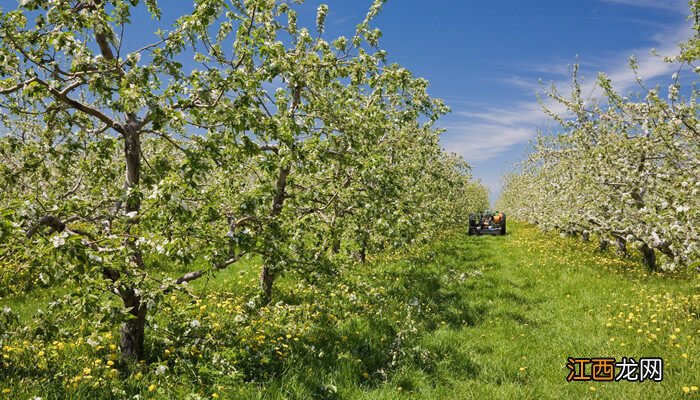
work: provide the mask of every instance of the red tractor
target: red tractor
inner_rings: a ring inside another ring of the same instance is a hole
[[[506,216],[504,212],[496,212],[486,211],[482,213],[471,213],[469,216],[469,228],[468,235],[481,235],[485,234],[494,235],[506,235]]]

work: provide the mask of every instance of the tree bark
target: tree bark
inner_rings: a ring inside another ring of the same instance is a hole
[[[125,143],[124,152],[126,164],[125,188],[129,189],[133,189],[137,187],[140,181],[141,165],[141,140],[140,133],[135,126],[135,122],[129,122],[126,127],[126,131],[124,135]],[[129,196],[126,205],[127,212],[139,211],[140,207],[140,198],[137,196]]]
[[[120,287],[120,294],[126,308],[130,308],[130,313],[133,317],[122,324],[120,331],[120,347],[124,362],[134,362],[144,358],[145,326],[147,310],[145,305],[141,303],[141,298],[137,295],[134,284]],[[140,182],[141,168],[141,137],[136,118],[133,114],[127,114],[127,120],[123,137],[125,141],[124,148],[124,154],[126,167],[125,172],[125,186],[127,190],[137,188]],[[125,244],[130,252],[130,259],[138,268],[143,269],[144,264],[141,252],[137,249],[135,237],[130,237]],[[139,212],[141,204],[140,195],[127,194],[126,212]]]
[[[621,256],[626,256],[627,254],[627,243],[625,239],[621,237],[616,237],[616,242],[617,246],[616,253]]]
[[[331,249],[331,253],[334,254],[334,255],[339,253],[341,248],[341,241],[339,237],[335,236],[334,236]]]
[[[582,234],[582,242],[587,243],[590,241],[590,233],[588,231],[584,231]]]
[[[366,257],[367,249],[369,242],[369,235],[368,233],[364,235],[363,234],[360,251],[357,256],[357,258],[361,263],[365,263],[366,261]]]
[[[120,347],[122,360],[126,362],[134,362],[143,359],[145,352],[144,353],[145,326],[147,310],[146,306],[140,302],[140,297],[136,295],[134,291],[130,289],[123,289],[121,296],[124,302],[125,307],[130,308],[129,312],[133,317],[123,323],[120,329]]]
[[[599,245],[598,250],[601,252],[603,252],[607,250],[609,243],[607,239],[603,238],[601,238],[599,242]]]
[[[653,272],[657,270],[656,255],[655,250],[647,245],[646,243],[643,243],[639,249],[642,254],[643,258],[643,263],[649,271]]]
[[[274,197],[272,206],[270,210],[269,216],[273,221],[281,214],[287,194],[286,191],[287,179],[291,171],[291,167],[282,167],[279,172],[276,183],[276,192]],[[263,265],[260,276],[260,281],[262,304],[265,305],[270,303],[272,298],[272,293],[275,276],[270,265]]]
[[[273,285],[275,277],[273,272],[269,266],[263,266],[260,277],[261,291],[262,305],[266,305],[270,303],[272,299],[272,293]]]

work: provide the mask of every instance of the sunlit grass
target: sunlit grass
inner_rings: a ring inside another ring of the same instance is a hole
[[[0,379],[0,398],[62,397],[83,398],[108,397],[119,398],[139,394],[144,398],[245,398],[486,399],[636,398],[641,399],[697,398],[700,379],[700,317],[700,281],[694,274],[648,274],[635,259],[621,259],[611,253],[598,254],[592,244],[542,233],[534,227],[513,223],[506,237],[471,237],[456,231],[428,246],[344,269],[338,276],[311,283],[292,273],[281,278],[274,304],[256,312],[247,305],[256,292],[258,263],[252,259],[191,286],[194,295],[169,294],[160,313],[149,324],[148,363],[127,373],[118,370],[117,330],[94,337],[75,337],[65,341],[11,340],[0,351],[0,357],[27,367]],[[664,382],[567,382],[566,357],[661,357],[665,360]],[[3,299],[0,305],[19,310],[20,319],[29,320],[33,309],[43,307],[53,291],[38,289],[30,294]],[[196,330],[213,348],[200,348],[185,337],[180,343],[171,330],[179,328]],[[60,360],[66,369],[52,374],[46,370]]]

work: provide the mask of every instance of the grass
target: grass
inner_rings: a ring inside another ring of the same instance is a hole
[[[190,398],[318,399],[537,399],[590,398],[683,399],[700,398],[700,280],[695,273],[648,274],[636,259],[621,259],[611,253],[597,253],[593,245],[541,232],[533,227],[512,222],[506,237],[470,237],[463,233],[449,233],[431,245],[348,268],[338,276],[313,284],[292,273],[280,279],[276,301],[283,301],[257,312],[247,311],[245,304],[255,291],[257,267],[254,259],[207,281],[196,282],[192,291],[203,295],[198,299],[176,296],[150,325],[162,325],[171,333],[195,317],[205,325],[221,325],[200,333],[208,341],[205,349],[187,345],[186,337],[181,348],[152,328],[149,332],[149,360],[155,365],[168,365],[169,374],[156,376],[150,366],[104,383],[103,391],[45,379],[35,384],[19,375],[0,376],[0,390],[8,388],[5,398],[29,398],[34,395],[79,398],[141,396],[145,398]],[[567,382],[566,357],[662,357],[665,361],[663,382]],[[49,297],[52,291],[39,292],[0,300],[0,307],[9,306],[18,311],[23,322]],[[235,376],[218,374],[222,360],[232,363]],[[94,358],[95,349],[75,350],[75,360],[88,353]],[[245,315],[245,322],[232,322],[236,315]],[[78,376],[85,365],[74,362]],[[117,385],[123,392],[108,391]],[[120,386],[119,380],[132,383]]]
[[[481,275],[470,274],[465,281],[468,297],[482,299],[488,306],[487,316],[482,322],[471,326],[447,327],[425,334],[421,344],[441,355],[436,372],[430,373],[410,368],[397,375],[392,382],[375,391],[354,393],[363,398],[402,398],[401,392],[408,386],[412,398],[537,399],[586,398],[616,399],[621,398],[654,399],[699,398],[700,370],[699,353],[700,321],[700,281],[696,277],[649,274],[639,266],[638,260],[619,259],[613,255],[597,253],[594,247],[574,240],[544,234],[529,226],[514,223],[507,237],[470,237],[457,245],[461,255],[445,261],[467,272],[482,271]],[[565,366],[567,357],[613,357],[619,360],[623,357],[662,357],[665,362],[663,382],[566,382],[568,371]]]

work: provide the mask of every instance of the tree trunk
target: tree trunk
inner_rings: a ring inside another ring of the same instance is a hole
[[[269,215],[275,224],[283,209],[284,203],[287,196],[286,189],[287,179],[291,171],[291,167],[281,167],[276,182],[276,189]],[[262,268],[260,277],[262,304],[266,305],[271,302],[273,285],[275,277],[269,265],[264,265]]]
[[[588,231],[584,231],[582,234],[582,242],[587,243],[590,241],[590,233]]]
[[[276,183],[276,191],[271,209],[269,215],[274,221],[281,214],[287,194],[286,193],[287,178],[291,170],[290,167],[282,167],[279,172]],[[270,303],[272,296],[273,283],[275,278],[270,266],[264,265],[261,271],[260,281],[261,285],[262,304],[266,305]]]
[[[121,325],[120,332],[120,347],[123,361],[132,362],[143,359],[144,353],[145,326],[147,310],[146,305],[141,303],[141,298],[137,295],[134,285],[119,288],[125,306],[133,317]],[[125,175],[125,189],[131,189],[137,188],[140,182],[141,166],[141,138],[137,126],[136,117],[131,114],[127,114],[124,137],[125,143],[124,152],[126,168]],[[130,258],[138,268],[143,269],[144,265],[142,255],[136,244],[136,238],[131,235],[125,244],[130,252]],[[126,212],[139,212],[141,204],[141,199],[139,195],[127,194]]]
[[[341,248],[341,242],[340,238],[335,235],[335,238],[334,236],[333,241],[331,249],[331,253],[334,255],[339,253]]]
[[[365,263],[366,261],[366,257],[367,249],[369,241],[369,235],[367,234],[363,236],[360,250],[357,256],[357,258],[360,262]]]
[[[127,362],[134,362],[143,359],[144,353],[145,326],[147,310],[146,305],[141,303],[140,298],[133,290],[125,289],[122,294],[122,299],[126,308],[130,308],[130,313],[133,317],[123,323],[120,329],[120,347],[122,359]]]
[[[607,250],[609,243],[607,239],[603,238],[601,238],[599,242],[599,245],[598,250],[601,252],[603,252]]]
[[[626,256],[627,254],[627,248],[626,244],[627,244],[625,239],[621,237],[616,237],[616,242],[617,246],[616,253],[621,256]]]
[[[653,272],[657,270],[656,257],[655,250],[647,245],[645,242],[639,249],[643,256],[643,263],[649,271]]]
[[[358,258],[360,262],[365,263],[366,261],[366,246],[364,243],[363,245],[360,251],[359,250]]]
[[[263,266],[260,277],[261,293],[262,301],[262,305],[266,305],[270,303],[272,299],[272,290],[275,277],[270,267],[268,266]]]
[[[127,126],[127,130],[124,136],[125,142],[125,156],[126,166],[125,187],[128,189],[132,189],[137,187],[140,181],[141,163],[141,142],[140,133],[133,127]],[[136,196],[128,196],[126,208],[128,212],[139,211],[140,207],[140,197]]]

